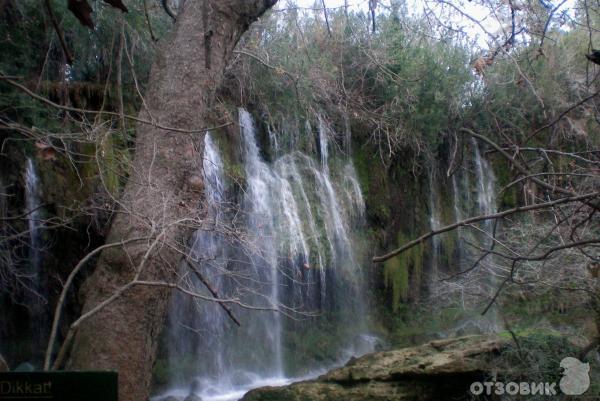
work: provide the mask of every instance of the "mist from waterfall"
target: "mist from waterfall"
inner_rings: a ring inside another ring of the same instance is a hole
[[[191,244],[191,264],[181,268],[181,284],[206,297],[213,297],[203,282],[208,282],[221,299],[237,300],[227,304],[241,325],[237,327],[218,303],[176,294],[171,307],[167,349],[172,369],[170,394],[183,395],[192,380],[199,381],[203,400],[236,400],[249,389],[261,385],[286,383],[294,377],[311,375],[373,349],[373,339],[367,335],[366,310],[357,242],[350,232],[364,223],[364,201],[353,165],[344,155],[336,155],[336,168],[330,167],[328,147],[331,131],[320,119],[317,141],[318,154],[306,154],[293,147],[286,154],[280,144],[287,142],[279,136],[286,135],[298,144],[299,133],[281,133],[269,128],[268,139],[274,161],[268,162],[263,158],[253,117],[246,110],[239,109],[241,151],[245,182],[241,196],[236,195],[213,134],[208,132],[205,137],[203,162],[206,199],[206,225],[196,232]],[[319,336],[332,337],[331,357],[320,361],[307,359],[308,350],[297,339]]]

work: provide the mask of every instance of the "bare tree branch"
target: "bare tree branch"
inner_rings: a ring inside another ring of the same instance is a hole
[[[600,192],[597,191],[583,195],[563,198],[548,202],[521,207],[517,207],[500,212],[492,214],[477,216],[466,219],[429,232],[412,241],[411,241],[397,249],[383,255],[374,257],[372,261],[376,263],[380,263],[400,254],[432,237],[455,229],[470,224],[482,221],[502,218],[517,213],[543,209],[561,204],[588,201],[600,196]]]

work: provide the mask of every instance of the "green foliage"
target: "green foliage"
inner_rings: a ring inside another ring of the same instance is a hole
[[[445,307],[434,311],[424,305],[405,303],[400,305],[394,313],[385,316],[385,323],[387,330],[386,338],[392,347],[403,347],[423,343],[434,339],[438,339],[441,333],[444,333],[456,326],[456,322],[466,317],[466,312],[460,308]]]
[[[237,135],[235,135],[226,128],[217,130],[211,133],[212,137],[218,145],[223,164],[225,175],[232,188],[243,190],[246,186],[246,181],[245,170],[238,152],[239,143],[236,141]]]
[[[430,169],[433,158],[449,158],[455,136],[459,146],[467,141],[458,132],[464,125],[500,143],[521,143],[531,132],[584,97],[592,88],[586,80],[589,67],[582,55],[587,51],[588,35],[574,26],[568,31],[551,30],[542,55],[536,41],[517,41],[507,55],[501,52],[485,71],[485,78],[472,74],[470,62],[479,55],[471,45],[451,36],[435,39],[425,21],[400,10],[400,2],[393,2],[398,14],[382,12],[377,16],[378,31],[373,34],[367,29],[368,15],[351,11],[347,17],[341,9],[330,11],[331,37],[318,16],[296,10],[272,14],[262,19],[242,41],[221,94],[224,102],[250,105],[282,136],[280,145],[287,149],[295,141],[294,147],[314,154],[316,118],[325,117],[337,134],[332,140],[331,151],[340,154],[351,153],[366,201],[371,240],[382,246],[400,246],[412,240],[426,224],[426,190],[421,183],[423,168]],[[119,107],[119,89],[123,91],[124,111],[134,115],[140,106],[138,90],[143,91],[148,81],[150,65],[156,50],[143,10],[143,0],[128,0],[129,13],[125,15],[99,1],[93,2],[96,31],[82,27],[66,8],[66,1],[51,1],[75,60],[68,68],[54,29],[38,0],[8,0],[0,24],[0,54],[0,73],[21,77],[31,88],[60,104],[116,111]],[[99,178],[110,193],[116,197],[129,169],[133,126],[106,117],[90,123],[75,113],[68,114],[46,106],[1,81],[0,112],[2,119],[45,131],[43,136],[69,147],[79,156],[74,162],[62,156],[44,176],[59,204],[67,205],[61,197],[83,203]],[[427,246],[421,244],[385,263],[382,275],[386,299],[391,305],[398,344],[413,336],[430,335],[461,314],[454,309],[432,316],[407,304],[413,292],[419,292]],[[560,145],[562,149],[575,151],[600,144],[600,135],[593,108],[578,107],[551,129],[543,131],[530,145]],[[222,151],[226,175],[243,190],[246,178],[235,139],[228,133],[215,135]],[[290,339],[300,352],[313,348],[322,361],[334,359],[327,353],[339,332],[328,338],[303,333]],[[150,20],[155,37],[163,38],[173,24],[162,12],[151,9]],[[456,234],[442,235],[442,264],[450,266],[458,244]],[[455,220],[450,191],[441,189],[440,216],[445,225]],[[503,159],[493,160],[500,188],[514,180],[515,173]],[[36,136],[24,136],[20,131],[6,131],[1,135],[13,135],[24,154],[33,155]],[[310,243],[311,260],[324,240],[323,221],[317,221],[318,231]],[[520,194],[515,187],[502,195],[501,207],[517,206]],[[509,314],[528,316],[533,306],[517,304],[506,308]],[[570,160],[548,156],[557,172],[571,169]],[[541,344],[552,339],[541,338],[529,344],[542,354],[556,351]],[[123,87],[117,88],[117,61],[120,55]],[[343,146],[346,122],[353,134],[347,148]],[[191,369],[194,361],[182,361],[179,370]],[[553,323],[567,323],[558,316],[550,316]],[[122,28],[126,53],[120,53]],[[303,125],[306,119],[313,124],[312,131]],[[81,191],[78,175],[87,183]],[[157,365],[158,376],[167,368]],[[327,245],[322,250],[329,260]]]
[[[572,344],[564,337],[548,332],[536,331],[517,336],[518,345],[512,341],[498,360],[499,370],[507,372],[505,380],[517,381],[557,383],[557,388],[562,375],[560,365],[561,360],[566,357],[578,357],[580,348]],[[590,363],[591,387],[586,394],[598,394],[599,365],[597,359],[591,358],[587,361]],[[540,400],[549,398],[541,396],[531,396],[531,400]],[[504,333],[505,337],[512,340],[512,336]]]
[[[352,158],[357,174],[363,196],[368,207],[366,211],[368,216],[368,219],[372,226],[383,226],[387,225],[392,217],[392,211],[389,202],[389,189],[390,181],[388,177],[388,173],[385,168],[367,146],[354,146],[353,151]]]
[[[504,354],[509,364],[515,372],[528,377],[535,377],[542,381],[553,382],[560,378],[560,373],[558,369],[561,359],[568,356],[577,355],[577,349],[564,338],[551,334],[536,332],[519,339],[519,345],[523,354],[519,355],[519,350],[514,344]],[[524,371],[514,369],[518,367],[527,369]]]
[[[384,281],[386,288],[392,295],[391,299],[392,309],[394,312],[398,310],[401,301],[403,302],[408,299],[409,291],[409,282],[412,281],[418,289],[421,278],[423,266],[424,247],[422,243],[393,258],[387,260],[384,264]],[[405,244],[410,240],[401,232],[398,234],[397,245],[401,246]]]
[[[67,66],[63,49],[43,2],[35,0],[8,0],[2,3],[0,23],[0,54],[11,56],[0,58],[0,73],[11,76],[22,85],[57,104],[91,110],[119,111],[122,99],[123,113],[136,115],[141,102],[136,88],[143,90],[147,81],[155,46],[148,29],[142,0],[127,1],[130,13],[124,14],[100,1],[92,2],[95,31],[82,26],[67,8],[67,2],[54,0],[50,3],[61,28],[69,52],[75,61]],[[11,152],[35,157],[39,153],[34,143],[55,145],[60,150],[52,160],[38,160],[44,164],[42,179],[46,201],[53,202],[60,208],[67,205],[75,210],[83,205],[101,187],[113,196],[117,196],[130,168],[129,148],[134,134],[132,125],[126,119],[124,127],[119,118],[86,116],[51,107],[3,81],[0,84],[0,117],[2,126],[9,123],[16,129],[3,129],[0,138],[11,146]],[[154,34],[160,37],[164,36],[172,24],[163,11],[149,13]]]
[[[408,277],[409,276],[407,259],[399,256],[386,261],[384,265],[384,280],[387,290],[391,287],[392,297],[392,307],[393,311],[397,311],[401,301],[407,300],[408,294],[408,288],[409,282]]]
[[[333,36],[329,36],[321,21],[296,11],[274,15],[253,31],[243,42],[246,51],[268,60],[268,66],[246,55],[234,70],[241,88],[232,88],[230,93],[241,93],[240,103],[257,104],[276,128],[282,128],[281,119],[309,117],[314,113],[324,113],[342,133],[345,119],[349,118],[354,134],[364,141],[373,139],[385,160],[404,147],[436,148],[461,120],[461,108],[467,101],[469,88],[475,78],[469,71],[469,51],[465,46],[451,41],[438,41],[425,34],[427,29],[417,20],[407,16],[404,22],[409,29],[401,28],[395,17],[385,13],[379,16],[380,31],[374,35],[364,29],[366,17],[363,13],[350,13],[347,17],[342,10],[331,11],[330,20]]]
[[[292,322],[287,322],[285,341],[285,349],[287,353],[285,358],[286,364],[285,368],[287,373],[298,376],[309,374],[311,369],[321,366],[329,366],[335,364],[339,357],[338,351],[340,343],[349,342],[350,333],[340,329],[340,325],[333,323],[340,317],[329,314],[314,319],[311,325],[307,327],[302,327],[302,325],[296,325]]]

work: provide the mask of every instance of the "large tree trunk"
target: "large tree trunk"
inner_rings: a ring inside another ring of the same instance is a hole
[[[154,239],[128,244],[124,247],[107,249],[101,254],[95,271],[83,286],[84,314],[109,297],[119,288],[132,280],[141,265],[143,270],[142,279],[149,281],[174,281],[181,254],[189,237],[192,224],[184,219],[197,219],[199,206],[202,200],[201,161],[203,132],[191,133],[174,132],[147,125],[138,124],[135,153],[130,177],[124,190],[119,212],[113,221],[107,242],[115,242],[160,235],[160,240],[154,244]],[[153,65],[149,88],[145,96],[146,108],[139,114],[142,119],[155,121],[160,126],[191,130],[203,127],[215,97],[215,92],[222,82],[225,67],[239,38],[260,15],[274,4],[277,0],[186,0],[180,11],[173,34]],[[81,324],[76,333],[68,366],[73,369],[115,369],[119,371],[120,401],[143,401],[148,399],[151,376],[159,335],[164,322],[171,290],[165,287],[135,286],[125,292],[121,297]]]

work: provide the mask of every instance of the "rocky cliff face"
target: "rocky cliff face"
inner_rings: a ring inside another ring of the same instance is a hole
[[[374,353],[350,361],[342,368],[335,369],[313,380],[295,383],[284,387],[267,387],[256,389],[247,394],[241,401],[376,401],[393,400],[398,401],[451,399],[456,400],[469,399],[469,384],[480,379],[493,370],[492,360],[507,346],[506,341],[494,336],[469,336],[465,337],[430,342],[424,345],[396,350]]]

